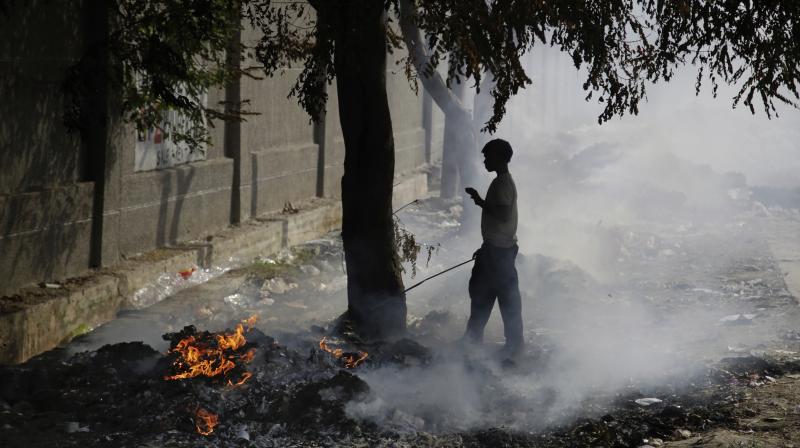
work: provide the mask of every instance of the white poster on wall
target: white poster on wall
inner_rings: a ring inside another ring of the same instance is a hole
[[[190,147],[185,142],[177,143],[171,139],[165,138],[164,132],[158,128],[151,128],[145,131],[137,131],[135,150],[135,164],[134,171],[145,171],[165,168],[206,159],[206,149],[205,145]],[[170,129],[171,133],[182,130],[187,130],[190,123],[186,116],[175,111],[171,110],[166,113],[161,128]],[[204,95],[202,100],[205,105],[207,99]]]

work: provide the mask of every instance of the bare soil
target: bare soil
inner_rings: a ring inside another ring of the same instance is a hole
[[[340,242],[333,236],[228,273],[144,310],[124,312],[117,320],[75,340],[72,344],[18,366],[0,366],[0,446],[249,446],[253,447],[326,446],[361,447],[628,447],[791,447],[800,444],[800,309],[788,290],[756,217],[747,214],[740,222],[681,227],[677,225],[580,228],[607,244],[616,259],[603,278],[568,261],[537,253],[523,254],[518,261],[525,306],[527,352],[511,362],[492,355],[495,344],[503,341],[500,319],[489,322],[486,347],[473,350],[458,344],[466,312],[466,269],[424,284],[409,296],[409,338],[389,344],[367,343],[331,331],[346,302]],[[165,352],[186,324],[210,331],[229,329],[253,313],[261,319],[248,338],[259,351],[249,368],[254,376],[241,387],[232,388],[213,380],[163,381],[169,366]],[[413,278],[406,273],[407,286],[470,256],[475,247],[451,225],[460,210],[451,204],[427,203],[401,217],[422,242],[441,243],[441,251]],[[402,395],[436,393],[436,387],[425,389],[426,372],[441,372],[435,385],[445,388],[464,372],[474,387],[477,420],[466,425],[464,409],[419,397],[424,404],[392,402],[381,379],[395,374]],[[590,340],[573,338],[576,320],[592,334],[610,335],[634,322],[635,334],[622,333],[618,348],[580,351]],[[346,351],[367,351],[370,355],[361,366],[350,370],[318,344],[323,336],[337,338],[334,345]],[[219,415],[220,423],[211,435],[198,435],[194,415],[199,406]],[[658,368],[627,372],[625,345],[643,348],[642,362],[658,362]],[[572,365],[563,363],[564,355],[572,352],[605,358]],[[594,369],[576,376],[582,384],[560,384],[577,369]],[[586,394],[570,402],[563,395],[584,387]],[[644,406],[636,401],[653,397],[661,400]],[[520,386],[537,384],[531,391]]]

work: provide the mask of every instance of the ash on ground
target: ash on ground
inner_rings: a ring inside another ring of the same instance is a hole
[[[502,339],[502,323],[494,315],[482,348],[459,344],[468,310],[467,286],[468,268],[424,284],[409,294],[409,333],[406,339],[383,344],[364,344],[331,335],[334,317],[347,306],[340,240],[334,235],[225,273],[144,310],[133,310],[66,346],[18,366],[0,366],[0,445],[5,446],[241,446],[264,447],[312,446],[563,447],[586,446],[680,446],[712,430],[749,431],[742,423],[753,411],[746,402],[753,392],[795,376],[800,371],[798,309],[768,244],[770,220],[746,210],[729,223],[673,222],[657,227],[571,224],[595,235],[612,261],[599,268],[535,252],[520,256],[518,263],[524,302],[527,348],[521,357],[511,362],[495,356]],[[245,336],[254,358],[236,367],[237,379],[252,374],[239,386],[201,376],[168,381],[175,358],[166,352],[182,338],[202,332],[231,332],[239,321],[255,314],[261,319]],[[474,246],[456,226],[460,205],[430,201],[405,209],[402,220],[424,242],[442,246],[429,263],[420,263],[416,279],[406,272],[407,286],[469,256]],[[342,357],[368,354],[355,368],[345,368]]]

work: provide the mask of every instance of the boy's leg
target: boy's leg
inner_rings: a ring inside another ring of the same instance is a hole
[[[524,344],[523,331],[523,326],[521,314],[521,296],[519,290],[517,272],[514,265],[517,250],[516,245],[513,249],[509,249],[502,264],[502,284],[498,292],[498,303],[503,321],[504,325],[504,333],[506,341],[506,349],[512,352],[517,352],[521,350]]]
[[[469,293],[471,301],[470,316],[467,325],[465,337],[468,341],[475,343],[482,343],[483,337],[484,329],[489,319],[495,300],[495,296],[492,285],[491,273],[484,256],[479,255],[475,262],[469,283]]]

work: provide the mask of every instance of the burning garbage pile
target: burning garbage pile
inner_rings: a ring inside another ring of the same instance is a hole
[[[410,339],[359,350],[319,332],[323,329],[281,336],[291,343],[284,345],[254,327],[255,319],[247,319],[219,332],[200,331],[191,326],[164,336],[171,343],[167,352],[162,354],[141,343],[124,343],[105,346],[96,351],[79,353],[65,360],[51,353],[20,366],[0,366],[0,446],[46,446],[54,439],[64,446],[225,446],[246,444],[257,447],[313,445],[330,446],[378,446],[393,442],[413,446],[437,444],[441,446],[496,446],[513,443],[519,446],[634,446],[647,438],[670,438],[676,429],[694,431],[711,426],[730,424],[735,395],[728,394],[729,378],[707,378],[714,392],[706,399],[685,399],[678,390],[646,391],[664,400],[644,407],[636,403],[645,390],[621,396],[576,422],[559,427],[540,427],[536,433],[503,428],[490,422],[456,430],[446,418],[458,410],[434,406],[421,414],[410,413],[391,403],[381,403],[367,378],[390,371],[409,378],[428,369],[436,373],[437,355]],[[459,360],[471,375],[482,372],[487,397],[486,410],[502,418],[528,412],[549,413],[546,399],[537,407],[503,386],[502,378],[475,359]],[[349,412],[354,405],[366,410],[396,407],[385,416],[393,425],[382,425]],[[411,423],[404,428],[395,424],[402,421]]]
[[[165,335],[165,339],[173,341],[168,354],[175,358],[170,368],[170,374],[164,376],[164,380],[183,380],[200,377],[205,377],[216,383],[225,383],[229,386],[241,386],[253,375],[245,368],[254,358],[256,350],[252,342],[248,344],[244,334],[255,324],[258,317],[254,315],[238,324],[233,332],[212,333],[205,331],[199,332],[192,326],[188,326],[178,333]],[[195,413],[195,425],[197,433],[206,436],[210,435],[219,422],[219,416],[199,406]]]
[[[203,408],[197,408],[196,415],[196,429],[199,434],[206,436],[211,434],[219,422],[218,415],[212,413]]]
[[[164,377],[165,380],[178,380],[199,377],[204,377],[226,381],[228,385],[234,386],[243,384],[253,375],[245,369],[247,364],[253,360],[256,350],[252,343],[248,344],[244,333],[251,328],[257,320],[257,316],[253,316],[236,325],[235,331],[228,333],[210,333],[206,331],[199,332],[192,326],[187,326],[181,333],[164,335],[166,339],[175,341],[170,348],[169,353],[176,358],[171,367],[172,373]]]
[[[369,394],[369,386],[347,370],[363,368],[367,352],[347,348],[344,343],[307,333],[296,336],[292,348],[280,344],[254,327],[255,318],[236,323],[231,329],[216,332],[202,331],[190,326],[163,336],[170,344],[166,354],[138,342],[107,345],[95,351],[78,353],[68,358],[54,352],[19,366],[0,366],[0,446],[48,446],[51,440],[63,440],[60,446],[205,446],[217,446],[249,440],[255,446],[286,446],[301,440],[334,440],[352,431],[360,433],[359,424],[345,415],[345,403]]]
[[[323,337],[319,343],[319,348],[324,351],[331,354],[334,358],[342,361],[344,367],[350,369],[358,367],[368,357],[368,353],[363,351],[353,352],[346,352],[341,348],[330,348],[328,337]]]

